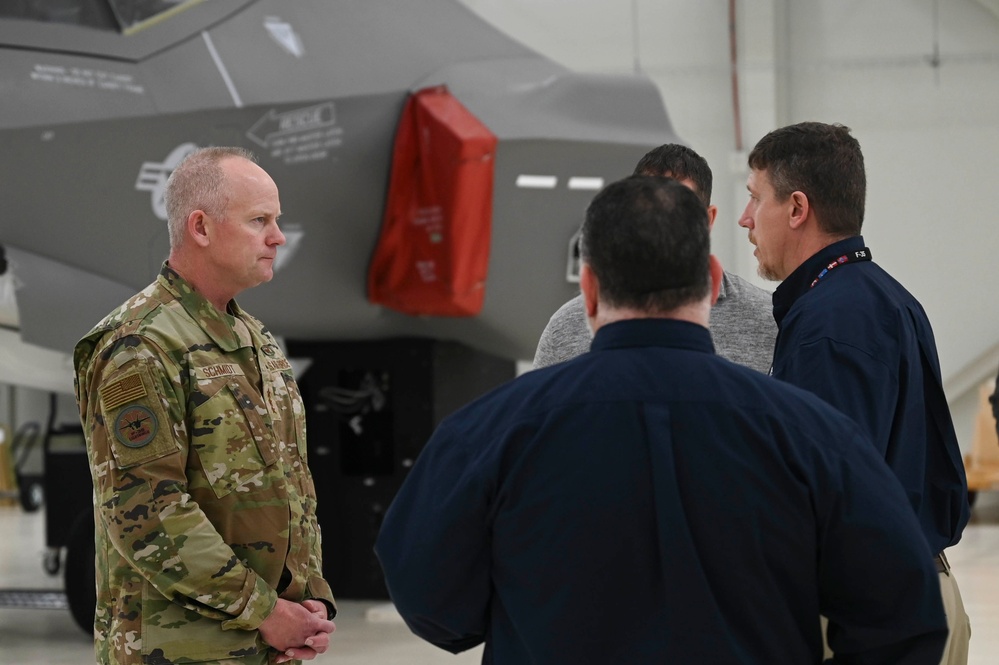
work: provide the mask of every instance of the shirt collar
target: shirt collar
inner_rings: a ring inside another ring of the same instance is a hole
[[[774,312],[774,317],[779,327],[785,316],[797,299],[809,291],[812,283],[825,266],[832,260],[846,253],[865,248],[864,237],[859,235],[835,242],[825,247],[805,261],[777,286],[773,294]]]
[[[230,301],[228,306],[236,316],[220,311],[209,302],[188,282],[175,271],[168,263],[164,262],[157,279],[161,286],[176,297],[186,312],[212,340],[219,347],[226,352],[231,352],[239,348],[252,345],[252,341],[238,334],[236,327],[236,317],[242,318],[243,313],[234,299]]]
[[[714,346],[708,329],[698,324],[674,319],[654,318],[643,318],[622,320],[607,324],[599,328],[591,344],[591,351],[595,351],[634,347],[664,347],[714,353]]]

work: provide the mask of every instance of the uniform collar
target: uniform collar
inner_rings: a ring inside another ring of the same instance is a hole
[[[835,242],[825,247],[805,261],[777,286],[773,294],[774,312],[774,317],[779,327],[785,316],[797,299],[809,291],[815,278],[830,261],[846,253],[865,248],[864,237],[859,235]],[[829,273],[831,277],[839,273]]]
[[[242,319],[244,315],[235,300],[229,300],[228,308],[236,315],[234,316],[226,312],[221,312],[196,291],[194,287],[176,272],[168,263],[164,262],[157,279],[160,286],[175,296],[187,313],[224,352],[232,352],[239,348],[253,345],[246,335],[241,336],[237,331],[237,317]]]
[[[606,324],[598,330],[591,344],[591,351],[636,347],[661,347],[683,349],[714,354],[714,346],[708,329],[698,324],[680,320],[659,318],[643,318],[641,319],[628,319]]]

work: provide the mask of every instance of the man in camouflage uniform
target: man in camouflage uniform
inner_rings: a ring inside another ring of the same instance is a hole
[[[263,324],[236,306],[235,294],[272,278],[275,252],[285,239],[276,222],[281,210],[276,185],[248,152],[233,148],[205,148],[190,155],[171,175],[166,194],[172,250],[156,281],[109,315],[78,343],[75,354],[77,398],[86,434],[95,494],[97,596],[95,646],[98,663],[120,665],[207,662],[253,665],[312,658],[328,649],[336,604],[323,576],[314,484],[307,466],[304,407],[289,363]]]

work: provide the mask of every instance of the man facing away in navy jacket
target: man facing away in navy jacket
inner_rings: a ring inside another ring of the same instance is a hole
[[[634,176],[607,186],[591,203],[583,226],[581,288],[594,338],[590,352],[555,366],[529,372],[481,397],[440,423],[387,512],[376,546],[393,602],[414,633],[454,653],[485,643],[483,662],[498,664],[820,663],[824,654],[818,615],[828,616],[836,664],[933,665],[940,659],[947,632],[932,554],[899,483],[858,426],[814,396],[716,356],[707,325],[722,268],[710,254],[706,208],[687,187],[662,177]]]

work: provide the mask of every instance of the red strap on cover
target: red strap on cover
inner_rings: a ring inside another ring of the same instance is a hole
[[[368,300],[411,315],[470,316],[480,313],[484,299],[491,231],[494,158],[498,139],[443,87],[439,86],[418,91],[408,98],[396,133],[387,204],[379,238],[368,272]]]

